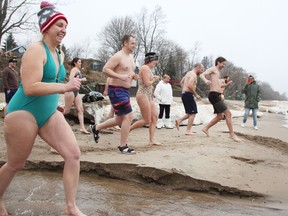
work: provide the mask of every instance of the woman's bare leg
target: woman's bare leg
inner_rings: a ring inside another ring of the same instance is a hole
[[[142,115],[142,119],[139,120],[133,123],[130,128],[130,131],[134,130],[134,129],[142,127],[146,125],[146,124],[150,124],[151,118],[151,106],[147,96],[143,94],[144,95],[138,95],[136,98],[138,105],[140,109]]]
[[[85,127],[84,120],[84,110],[82,100],[79,94],[75,97],[74,101],[75,107],[77,111],[78,118],[80,126],[80,130],[81,132],[86,134],[90,134],[91,133],[87,131]]]
[[[38,132],[38,127],[33,116],[29,113],[25,111],[18,111],[8,114],[5,118],[4,131],[7,148],[7,162],[1,167],[0,172],[0,215],[8,215],[3,202],[3,196],[6,190],[10,184],[17,171],[21,170],[24,166],[26,161],[30,154]],[[25,125],[25,127],[22,126]]]
[[[150,101],[151,120],[149,128],[149,144],[152,145],[160,145],[161,143],[155,141],[155,136],[156,126],[158,118],[154,101]]]
[[[67,92],[64,94],[65,100],[64,114],[65,114],[69,113],[71,108],[73,104],[74,98],[74,93],[72,92]]]
[[[59,153],[63,158],[65,162],[64,166],[63,175],[64,190],[65,194],[66,202],[65,213],[66,215],[83,216],[84,214],[77,208],[76,203],[76,196],[78,185],[79,180],[80,164],[80,150],[75,136],[71,128],[61,113],[55,112],[50,118],[46,124],[39,130],[39,134],[44,141],[45,141]]]

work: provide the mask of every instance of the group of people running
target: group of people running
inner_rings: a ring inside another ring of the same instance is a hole
[[[64,113],[67,113],[74,102],[78,112],[81,133],[90,133],[84,128],[83,115],[83,106],[78,92],[82,81],[86,81],[80,72],[81,60],[77,58],[72,61],[73,67],[70,73],[68,82],[62,83],[66,75],[66,71],[63,64],[64,55],[59,46],[66,34],[68,21],[64,14],[58,11],[52,3],[41,2],[41,10],[37,13],[39,20],[39,25],[42,35],[42,39],[29,47],[23,56],[20,70],[21,76],[21,82],[18,89],[9,104],[4,121],[4,132],[7,149],[7,162],[0,168],[0,216],[8,215],[3,200],[4,194],[17,172],[24,168],[26,161],[32,150],[36,137],[39,136],[62,156],[65,161],[63,175],[64,188],[66,203],[64,211],[66,215],[85,216],[78,208],[76,204],[76,196],[79,178],[80,166],[80,150],[74,133],[61,112],[57,111],[58,106],[59,94],[66,94]],[[135,38],[131,35],[125,35],[122,39],[122,49],[111,57],[105,65],[103,71],[109,78],[107,93],[113,107],[114,116],[99,124],[89,126],[96,144],[99,140],[99,134],[102,129],[120,125],[120,142],[118,148],[122,153],[135,153],[135,150],[127,145],[129,132],[149,124],[149,145],[160,145],[155,139],[155,130],[158,118],[153,97],[153,85],[159,81],[159,76],[153,75],[153,70],[158,61],[158,55],[154,52],[145,53],[144,63],[137,75],[134,71],[136,67],[134,59],[132,54],[136,45]],[[222,113],[226,115],[226,121],[231,139],[239,141],[233,130],[230,110],[226,106],[221,96],[220,70],[225,66],[226,58],[220,57],[215,60],[215,66],[208,69],[203,73],[203,64],[196,64],[193,70],[187,73],[181,81],[183,93],[182,98],[186,114],[175,122],[177,129],[183,120],[188,119],[188,124],[185,134],[192,134],[191,127],[197,111],[197,106],[194,100],[194,96],[198,99],[202,98],[196,93],[197,75],[210,87],[209,100],[213,106],[217,116],[201,130],[209,137],[209,129],[223,118]],[[133,79],[138,81],[138,89],[136,98],[143,118],[132,124],[133,116],[130,101],[129,89]],[[166,106],[162,106],[162,116]],[[166,83],[171,77],[167,77]]]

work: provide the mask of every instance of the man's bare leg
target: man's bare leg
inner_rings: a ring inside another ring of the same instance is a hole
[[[230,138],[237,142],[241,141],[235,134],[233,129],[232,120],[232,115],[229,109],[227,109],[224,113],[226,117],[226,124],[228,128],[230,136],[229,134],[229,138]]]
[[[184,116],[176,120],[175,121],[175,125],[178,131],[179,131],[180,123],[185,120],[189,118],[189,116],[190,115],[186,114]]]
[[[130,126],[133,118],[133,116],[132,112],[122,116],[117,116],[116,119],[117,119],[116,122],[119,123],[121,122],[120,137],[120,146],[126,145],[127,143],[128,138],[130,130]]]
[[[186,129],[185,135],[193,135],[193,131],[192,133],[191,130],[195,117],[195,114],[190,114],[188,118],[188,123]]]
[[[222,113],[218,114],[202,129],[203,134],[204,132],[209,138],[209,134],[208,130],[213,126],[219,122],[222,118],[222,114],[220,114]]]

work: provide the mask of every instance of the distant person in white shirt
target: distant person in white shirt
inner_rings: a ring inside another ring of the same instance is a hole
[[[162,79],[156,86],[154,93],[156,100],[159,104],[159,112],[158,119],[156,127],[159,129],[161,129],[163,127],[170,129],[173,129],[173,125],[170,118],[170,108],[172,101],[173,103],[173,98],[172,87],[170,83],[169,84],[170,78],[170,76],[166,74],[164,75],[163,75]],[[163,122],[163,120],[164,110],[165,112],[165,118]]]

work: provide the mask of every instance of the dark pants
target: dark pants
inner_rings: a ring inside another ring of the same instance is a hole
[[[14,95],[16,93],[17,89],[10,89],[9,93],[8,94],[8,89],[6,88],[4,88],[5,98],[6,103],[8,104]]]
[[[168,119],[170,118],[170,105],[159,104],[160,109],[159,114],[159,119],[162,119],[164,112],[165,109],[165,118]]]

